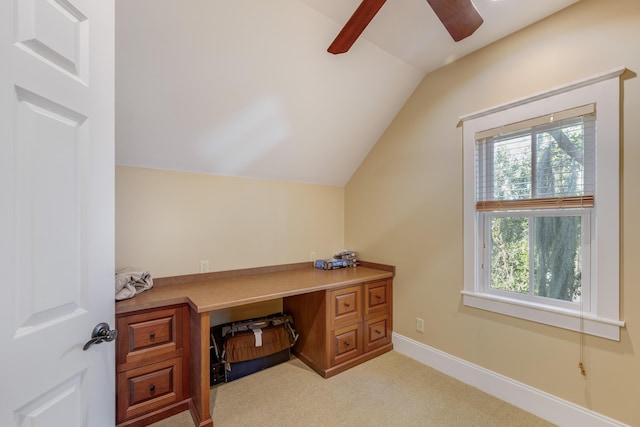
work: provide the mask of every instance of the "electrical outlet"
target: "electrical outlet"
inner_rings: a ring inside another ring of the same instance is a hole
[[[424,320],[421,318],[416,318],[416,331],[421,332],[421,333],[424,332]]]
[[[316,253],[315,251],[311,251],[310,254],[310,261],[313,263],[315,263],[316,259]]]
[[[209,272],[209,261],[207,260],[201,260],[200,263],[200,273],[205,273]]]

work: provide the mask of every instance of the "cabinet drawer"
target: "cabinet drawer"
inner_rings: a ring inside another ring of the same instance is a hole
[[[391,338],[391,332],[389,316],[383,316],[378,318],[372,319],[366,322],[364,328],[364,351],[367,352],[384,345],[390,342]]]
[[[168,344],[175,345],[175,336],[173,332],[175,320],[173,314],[165,317],[153,319],[143,322],[129,324],[130,332],[130,351],[134,352],[153,347],[164,346]]]
[[[174,358],[160,362],[129,370],[118,374],[117,380],[118,384],[117,412],[118,422],[164,407],[182,399],[182,358]]]
[[[362,324],[358,323],[353,325],[332,331],[331,336],[331,358],[332,366],[354,358],[362,354]]]
[[[118,363],[133,363],[143,361],[149,362],[178,355],[179,351],[182,347],[182,341],[181,334],[177,332],[182,330],[183,322],[182,307],[176,307],[167,309],[153,311],[121,317],[117,321],[120,334],[118,338]]]
[[[330,315],[331,325],[334,326],[347,323],[360,321],[362,313],[361,292],[361,285],[347,288],[335,290],[329,293]]]
[[[382,280],[380,281],[365,283],[365,316],[369,318],[390,313],[391,291],[391,280]]]

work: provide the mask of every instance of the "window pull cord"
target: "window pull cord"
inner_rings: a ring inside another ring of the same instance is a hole
[[[578,366],[580,370],[581,375],[586,377],[586,372],[583,361],[584,359],[584,323],[583,306],[584,304],[583,297],[581,294],[580,305],[580,330],[579,332],[580,336],[580,340],[579,344],[580,348],[580,354]]]

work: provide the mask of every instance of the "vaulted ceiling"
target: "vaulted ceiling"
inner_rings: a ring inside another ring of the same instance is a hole
[[[566,7],[579,0],[473,0],[485,23],[471,36],[459,43],[454,42],[425,0],[388,0],[347,54],[328,54],[327,48],[361,1],[357,0],[116,0],[116,163],[120,165],[342,186],[346,183],[424,76],[428,73]]]

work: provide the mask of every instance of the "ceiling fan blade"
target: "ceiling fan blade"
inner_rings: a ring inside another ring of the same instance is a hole
[[[457,42],[473,34],[480,26],[483,22],[482,18],[479,14],[471,0],[427,0],[430,5],[438,17],[452,37]]]
[[[362,2],[329,47],[327,52],[338,54],[347,52],[387,0],[363,0]]]

